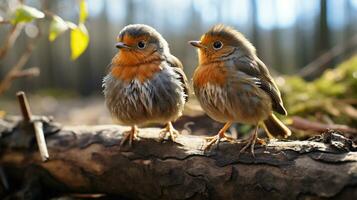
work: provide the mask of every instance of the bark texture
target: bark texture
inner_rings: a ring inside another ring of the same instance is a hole
[[[336,199],[357,198],[357,147],[352,141],[332,130],[306,141],[269,141],[266,146],[256,146],[254,159],[250,153],[237,154],[244,144],[222,142],[219,147],[207,152],[202,151],[204,136],[181,135],[177,139],[177,144],[167,140],[159,142],[158,138],[160,130],[156,128],[149,128],[141,129],[139,134],[140,140],[135,142],[133,147],[119,147],[122,134],[128,127],[108,125],[102,126],[90,126],[61,127],[46,118],[42,118],[50,157],[48,162],[42,162],[36,146],[33,132],[28,124],[24,124],[16,120],[0,120],[0,166],[9,188],[4,189],[4,182],[0,188],[0,195],[5,196],[11,193],[12,188],[21,188],[20,192],[15,193],[17,197],[31,199],[38,199],[62,193],[102,193],[127,199],[320,199],[331,198]]]

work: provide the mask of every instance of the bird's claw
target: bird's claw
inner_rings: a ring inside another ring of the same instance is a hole
[[[250,151],[253,157],[255,158],[255,152],[254,154],[255,144],[258,143],[260,145],[266,145],[266,143],[263,139],[257,138],[257,137],[253,135],[247,142],[246,140],[247,144],[240,150],[239,154],[243,153],[246,149],[250,147]]]
[[[176,138],[180,135],[180,132],[173,128],[172,124],[170,123],[160,132],[159,141],[163,141],[165,138],[168,133],[169,135],[169,139],[174,142],[175,142]]]
[[[236,141],[235,139],[231,137],[224,134],[222,137],[220,134],[217,134],[217,135],[209,137],[206,137],[205,139],[206,145],[205,143],[204,151],[210,150],[209,149],[215,144],[216,144],[218,148],[218,146],[221,140],[222,141],[227,141],[232,143]]]
[[[175,141],[175,140],[178,136],[180,134],[179,131],[178,131],[174,129],[175,130],[169,130],[171,131],[164,129],[160,132],[160,137],[159,135],[160,141],[163,141],[168,133],[169,135],[169,139],[173,141]]]
[[[138,132],[136,128],[132,128],[132,129],[123,133],[124,135],[124,136],[121,141],[120,146],[120,147],[124,146],[127,141],[128,141],[129,147],[132,147],[133,141],[138,139],[137,135],[137,131]]]

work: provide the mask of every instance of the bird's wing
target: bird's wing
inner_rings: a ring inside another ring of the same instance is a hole
[[[264,63],[258,58],[256,57],[255,59],[251,57],[245,56],[234,60],[234,64],[236,69],[248,75],[259,79],[260,80],[255,82],[259,87],[267,93],[268,93],[272,100],[272,102],[273,110],[281,114],[286,115],[287,113],[286,109],[284,108],[279,89],[277,87],[274,81],[270,75],[268,70]]]
[[[189,85],[188,80],[183,70],[183,66],[179,59],[172,55],[170,55],[166,57],[167,61],[176,73],[179,75],[185,95],[186,95],[185,99],[186,103],[188,101],[189,93]]]

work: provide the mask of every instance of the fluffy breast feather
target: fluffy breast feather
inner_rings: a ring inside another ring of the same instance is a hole
[[[227,77],[227,70],[221,62],[216,62],[218,63],[212,63],[200,66],[196,68],[193,78],[193,83],[195,87],[202,87],[208,84],[210,84],[222,86],[226,83]]]
[[[157,61],[159,62],[153,62],[151,63],[132,66],[122,66],[118,65],[112,66],[111,72],[112,76],[121,81],[123,81],[127,83],[135,79],[143,83],[147,80],[151,79],[154,75],[162,70],[161,63],[161,62]]]
[[[181,115],[185,101],[185,95],[183,91],[183,87],[178,75],[169,67],[164,64],[161,66],[162,70],[152,75],[151,78],[144,81],[138,78],[135,78],[131,80],[123,79],[119,79],[110,72],[103,80],[104,92],[107,106],[113,116],[120,122],[127,125],[134,124],[140,124],[152,122],[158,122],[163,123],[174,120]]]
[[[243,73],[227,69],[227,73],[225,83],[221,85],[214,82],[208,82],[205,84],[198,87],[194,84],[195,93],[202,107],[207,113],[211,117],[216,120],[221,122],[225,122],[229,121],[255,124],[264,119],[272,112],[271,100],[269,96],[254,83],[255,79]]]

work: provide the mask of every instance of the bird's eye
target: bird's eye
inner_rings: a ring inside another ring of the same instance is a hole
[[[220,41],[215,41],[213,44],[213,48],[217,50],[222,48],[223,47],[223,43]]]
[[[139,41],[137,45],[139,49],[141,49],[145,48],[146,44],[144,41]]]

